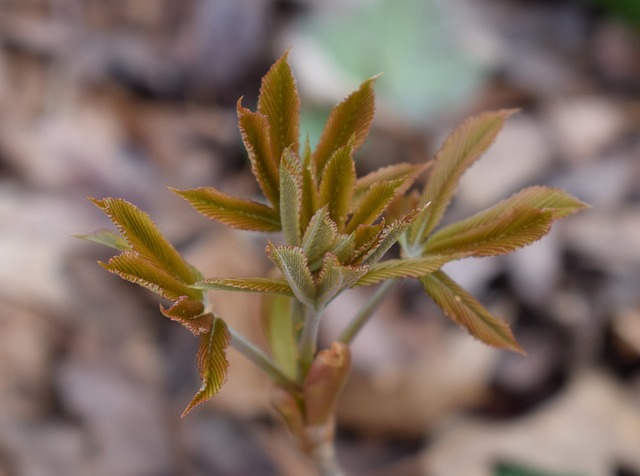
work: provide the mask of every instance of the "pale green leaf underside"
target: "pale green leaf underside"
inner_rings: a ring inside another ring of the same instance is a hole
[[[228,329],[224,321],[219,318],[214,318],[210,331],[201,335],[199,348],[197,354],[197,363],[200,376],[202,379],[202,386],[196,394],[183,412],[182,417],[186,416],[194,407],[207,401],[217,394],[219,390],[226,380],[228,371],[229,364],[226,357],[226,350],[230,343],[231,337]]]
[[[311,219],[308,225],[302,240],[302,247],[306,253],[310,268],[313,271],[317,270],[325,253],[332,250],[337,241],[338,235],[337,225],[331,220],[326,207],[321,207],[314,215]]]
[[[181,256],[159,231],[149,216],[130,203],[122,199],[106,198],[101,200],[94,199],[90,200],[107,215],[118,228],[122,235],[134,250],[156,266],[186,283],[190,283],[195,280],[190,267]]]
[[[277,211],[263,204],[249,200],[240,199],[229,195],[212,187],[202,187],[197,189],[187,190],[181,190],[171,189],[190,203],[200,213],[225,225],[238,229],[263,232],[272,232],[281,230],[279,217]]]
[[[302,168],[299,157],[291,149],[287,148],[282,155],[280,166],[280,217],[282,229],[289,244],[299,245],[301,240],[301,228],[300,221],[302,201]]]
[[[421,198],[421,203],[429,206],[409,233],[409,241],[412,245],[421,242],[439,223],[456,190],[459,180],[465,171],[488,149],[503,126],[505,119],[515,111],[509,110],[483,113],[465,120],[446,140],[437,155],[430,175]]]
[[[270,243],[267,248],[267,253],[270,258],[278,268],[285,278],[296,297],[299,301],[311,307],[315,307],[315,300],[316,292],[314,280],[307,264],[307,258],[304,252],[301,248],[292,246],[276,246]]]
[[[526,206],[521,206],[507,211],[487,222],[454,234],[445,229],[443,234],[436,233],[428,240],[423,249],[425,253],[434,254],[438,253],[442,254],[455,255],[459,254],[478,257],[505,254],[535,242],[547,234],[553,221],[553,212],[549,210],[540,210]]]
[[[318,175],[321,175],[327,163],[336,150],[347,145],[350,141],[354,151],[358,149],[365,140],[374,117],[375,107],[373,87],[374,77],[362,83],[358,90],[352,93],[344,100],[333,108],[328,119],[312,157]]]
[[[395,259],[389,260],[372,265],[369,270],[357,283],[358,286],[369,285],[375,284],[383,280],[401,278],[417,278],[433,272],[441,268],[451,258],[444,256],[435,255],[421,258],[401,259]]]
[[[417,210],[400,219],[395,221],[390,225],[384,228],[380,238],[376,244],[363,258],[363,262],[366,264],[372,264],[378,262],[391,247],[398,241],[401,236],[410,226],[419,214],[419,210]]]
[[[177,300],[182,296],[186,296],[194,300],[199,300],[202,296],[201,292],[192,288],[171,275],[143,256],[133,251],[126,251],[118,255],[111,258],[108,263],[100,263],[104,268],[113,273],[118,275],[124,279],[144,287],[161,296],[173,301]]]
[[[197,282],[193,287],[200,289],[257,293],[268,293],[279,294],[293,297],[293,293],[287,281],[280,279],[256,277],[250,278],[208,278],[202,281]]]
[[[130,244],[118,233],[107,230],[100,230],[93,233],[87,234],[76,234],[75,237],[96,243],[121,251],[131,250],[132,248]]]
[[[258,111],[268,118],[273,156],[276,160],[280,159],[285,148],[290,147],[297,152],[299,148],[299,115],[300,101],[292,72],[287,61],[288,55],[288,50],[270,69],[263,78],[258,101]]]
[[[419,278],[426,292],[443,310],[445,314],[455,322],[467,329],[470,334],[484,343],[494,347],[506,349],[521,353],[525,353],[515,339],[509,326],[505,321],[494,316],[476,299],[458,285],[441,270]]]
[[[345,289],[352,287],[369,269],[365,266],[342,266],[334,255],[326,254],[321,269],[316,282],[317,292],[315,299],[315,305],[318,310],[325,306],[338,294]]]

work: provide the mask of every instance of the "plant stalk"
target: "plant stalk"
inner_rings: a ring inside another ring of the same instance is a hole
[[[400,281],[396,279],[391,279],[382,283],[364,307],[356,314],[342,333],[338,340],[338,341],[346,344],[350,344],[358,333],[377,309],[381,303],[398,284]]]
[[[304,314],[304,323],[300,339],[299,348],[300,348],[299,375],[300,379],[304,379],[313,361],[317,346],[317,340],[320,324],[321,313],[310,308],[306,307]]]
[[[234,329],[227,325],[231,336],[231,346],[250,360],[266,373],[276,384],[284,388],[293,395],[301,393],[301,387],[285,375],[283,371],[273,362],[267,354],[254,344],[248,340]]]

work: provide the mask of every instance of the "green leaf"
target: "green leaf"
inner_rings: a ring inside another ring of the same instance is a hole
[[[306,253],[311,271],[316,271],[320,266],[323,256],[335,246],[338,236],[338,230],[336,225],[331,219],[326,207],[321,207],[314,215],[311,219],[302,240],[302,247]]]
[[[352,147],[348,145],[337,150],[329,160],[324,170],[320,184],[319,193],[319,206],[328,205],[329,215],[341,231],[344,227],[356,180],[355,164],[352,157]]]
[[[368,134],[374,116],[375,106],[373,87],[375,77],[366,81],[354,92],[339,104],[333,108],[321,135],[313,156],[317,176],[321,176],[327,163],[333,154],[340,148],[350,144],[355,152],[362,144]]]
[[[400,163],[381,168],[364,176],[357,179],[351,206],[351,210],[356,210],[360,207],[360,202],[374,184],[381,182],[394,182],[400,179],[403,183],[403,187],[398,190],[398,194],[404,193],[413,183],[419,174],[432,165],[432,161],[425,164]]]
[[[191,268],[177,251],[158,230],[149,216],[130,203],[122,199],[106,198],[101,200],[89,199],[108,216],[117,227],[122,235],[134,250],[154,265],[170,274],[185,283],[191,283],[196,280]]]
[[[114,249],[121,251],[131,250],[132,248],[130,244],[118,233],[107,230],[101,230],[88,234],[76,234],[75,237],[107,246]]]
[[[217,394],[219,390],[226,380],[228,371],[229,364],[226,357],[226,350],[230,343],[231,337],[228,329],[224,321],[219,318],[214,318],[210,331],[201,335],[199,348],[197,354],[197,363],[200,376],[203,382],[201,387],[183,412],[182,417],[186,416],[194,407],[207,401]]]
[[[200,335],[211,330],[212,321],[214,317],[212,313],[204,313],[204,305],[199,301],[188,300],[187,296],[182,296],[168,309],[160,305],[160,310],[162,314],[170,319],[180,323],[191,332],[195,335]]]
[[[202,293],[192,288],[167,272],[139,253],[132,251],[126,251],[110,259],[108,263],[100,263],[105,269],[117,275],[126,280],[142,286],[159,295],[172,301],[177,301],[181,296],[186,296],[190,299],[198,301],[202,298]]]
[[[274,156],[270,137],[269,124],[269,119],[259,112],[253,112],[246,108],[241,107],[241,97],[237,104],[237,112],[240,132],[251,163],[252,171],[263,193],[269,202],[277,209],[279,196],[278,162],[281,156]]]
[[[314,280],[308,265],[307,258],[302,248],[291,246],[276,246],[269,242],[267,249],[267,254],[284,276],[294,294],[299,301],[310,307],[314,307],[315,303],[316,290]]]
[[[304,234],[311,218],[319,207],[318,204],[319,200],[317,186],[317,181],[314,175],[313,165],[311,161],[311,151],[308,134],[303,149],[301,158],[302,162],[302,171],[303,177],[301,211],[300,224],[301,230]]]
[[[486,210],[478,213],[468,218],[446,226],[434,233],[429,239],[429,245],[445,241],[451,237],[465,233],[482,226],[496,219],[514,209],[522,207],[530,207],[551,212],[554,221],[574,213],[589,206],[561,190],[540,186],[533,186],[524,189],[516,194]]]
[[[540,210],[527,206],[521,206],[508,210],[487,222],[472,228],[467,228],[453,235],[451,230],[444,229],[442,233],[436,233],[428,240],[423,249],[425,253],[470,256],[479,257],[506,254],[537,241],[549,232],[554,218],[552,210]]]
[[[368,270],[368,266],[342,266],[334,255],[327,253],[324,259],[316,282],[317,290],[315,301],[315,308],[319,310],[323,308],[342,291],[353,286]]]
[[[350,219],[345,231],[349,233],[354,230],[358,225],[367,225],[373,223],[384,211],[389,204],[399,192],[404,183],[404,179],[392,181],[376,182],[370,186],[367,193],[359,200],[358,205]]]
[[[200,213],[225,225],[238,229],[263,232],[272,232],[281,230],[279,215],[277,211],[263,204],[256,202],[233,197],[212,187],[202,187],[197,189],[187,190],[178,190],[171,188],[171,190],[185,199]]]
[[[353,244],[353,250],[348,258],[342,259],[341,262],[347,262],[351,264],[361,262],[364,256],[368,255],[375,247],[381,238],[384,227],[384,220],[380,223],[372,225],[363,225],[356,228],[352,235],[354,237]],[[334,252],[338,257],[341,254]]]
[[[520,353],[525,353],[516,341],[508,324],[504,321],[494,316],[477,300],[458,285],[441,270],[419,278],[426,292],[443,310],[445,314],[455,322],[467,329],[470,334],[481,341],[493,347],[511,350]]]
[[[438,270],[443,265],[451,259],[449,257],[437,255],[433,255],[420,258],[400,259],[393,259],[377,263],[371,266],[369,270],[356,284],[359,286],[375,284],[383,280],[408,277],[417,278],[428,274]]]
[[[268,293],[279,294],[287,296],[293,296],[293,293],[287,281],[280,279],[256,277],[250,278],[210,278],[197,282],[193,287],[200,289],[257,293]]]
[[[267,117],[270,126],[269,130],[271,139],[272,156],[279,161],[284,150],[289,147],[296,153],[299,149],[299,115],[300,101],[292,72],[287,61],[288,55],[288,50],[270,69],[263,78],[258,103],[258,112]]]
[[[363,256],[362,261],[366,264],[373,264],[380,260],[385,254],[400,238],[420,214],[420,210],[415,210],[404,217],[395,221],[390,225],[385,227],[375,245]]]
[[[297,364],[299,357],[297,348],[295,327],[292,312],[292,300],[284,296],[270,295],[264,295],[261,307],[261,320],[263,331],[273,357],[286,376],[292,379],[296,379],[297,375]]]
[[[354,232],[348,235],[344,234],[338,235],[335,243],[330,252],[336,256],[341,263],[352,263],[356,260],[353,259],[355,251],[356,241],[356,233]]]
[[[446,140],[444,144],[436,156],[432,172],[424,189],[421,199],[421,204],[428,205],[420,218],[409,232],[408,241],[412,247],[422,242],[439,223],[455,192],[460,178],[467,169],[488,149],[501,129],[507,117],[512,114],[514,110],[502,110],[500,111],[483,113],[465,120]]]
[[[288,243],[294,245],[299,245],[301,240],[301,233],[300,220],[302,204],[302,167],[299,156],[288,147],[283,153],[280,165],[280,217],[281,225]]]

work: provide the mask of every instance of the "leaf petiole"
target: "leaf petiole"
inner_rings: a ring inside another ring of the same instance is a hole
[[[292,395],[296,395],[300,393],[302,389],[298,384],[286,376],[284,372],[275,364],[267,354],[254,344],[248,340],[234,329],[227,325],[231,338],[231,346],[250,360],[261,369],[278,385],[289,391]]]
[[[398,279],[390,279],[383,282],[363,308],[355,315],[349,324],[342,333],[338,341],[349,345],[353,340],[357,334],[377,309],[381,303],[388,295],[400,282]]]

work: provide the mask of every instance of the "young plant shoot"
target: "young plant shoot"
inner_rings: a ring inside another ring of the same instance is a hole
[[[332,110],[314,151],[299,139],[299,95],[285,53],[263,77],[256,112],[237,104],[239,127],[253,173],[265,199],[259,202],[233,196],[212,187],[173,191],[206,217],[238,230],[281,234],[266,243],[266,254],[275,268],[267,277],[206,278],[162,236],[148,215],[126,201],[118,198],[91,199],[112,220],[118,232],[101,231],[84,237],[121,251],[101,266],[124,279],[145,287],[173,304],[159,309],[164,316],[178,322],[201,340],[196,359],[203,385],[184,410],[183,416],[214,396],[226,380],[229,365],[225,354],[229,345],[249,358],[274,381],[272,401],[302,449],[324,475],[341,475],[333,454],[334,411],[336,400],[351,367],[349,344],[397,282],[406,278],[417,279],[424,290],[448,316],[478,340],[497,348],[523,353],[506,322],[495,316],[440,269],[445,263],[463,258],[502,255],[532,243],[548,233],[553,222],[587,206],[563,191],[543,186],[530,186],[488,209],[463,220],[438,227],[464,173],[490,146],[513,110],[490,111],[467,119],[447,138],[434,160],[424,164],[400,163],[357,177],[354,156],[368,135],[374,115],[374,80],[370,78]],[[207,300],[207,289],[263,294],[262,316],[255,316],[256,326],[261,325],[270,349],[262,350],[231,328]],[[369,302],[352,319],[345,319],[344,330],[327,349],[318,349],[318,332],[326,306],[341,293],[353,287],[378,285]],[[388,259],[386,252],[398,243],[401,258]],[[429,168],[422,190],[416,190],[414,181]]]

